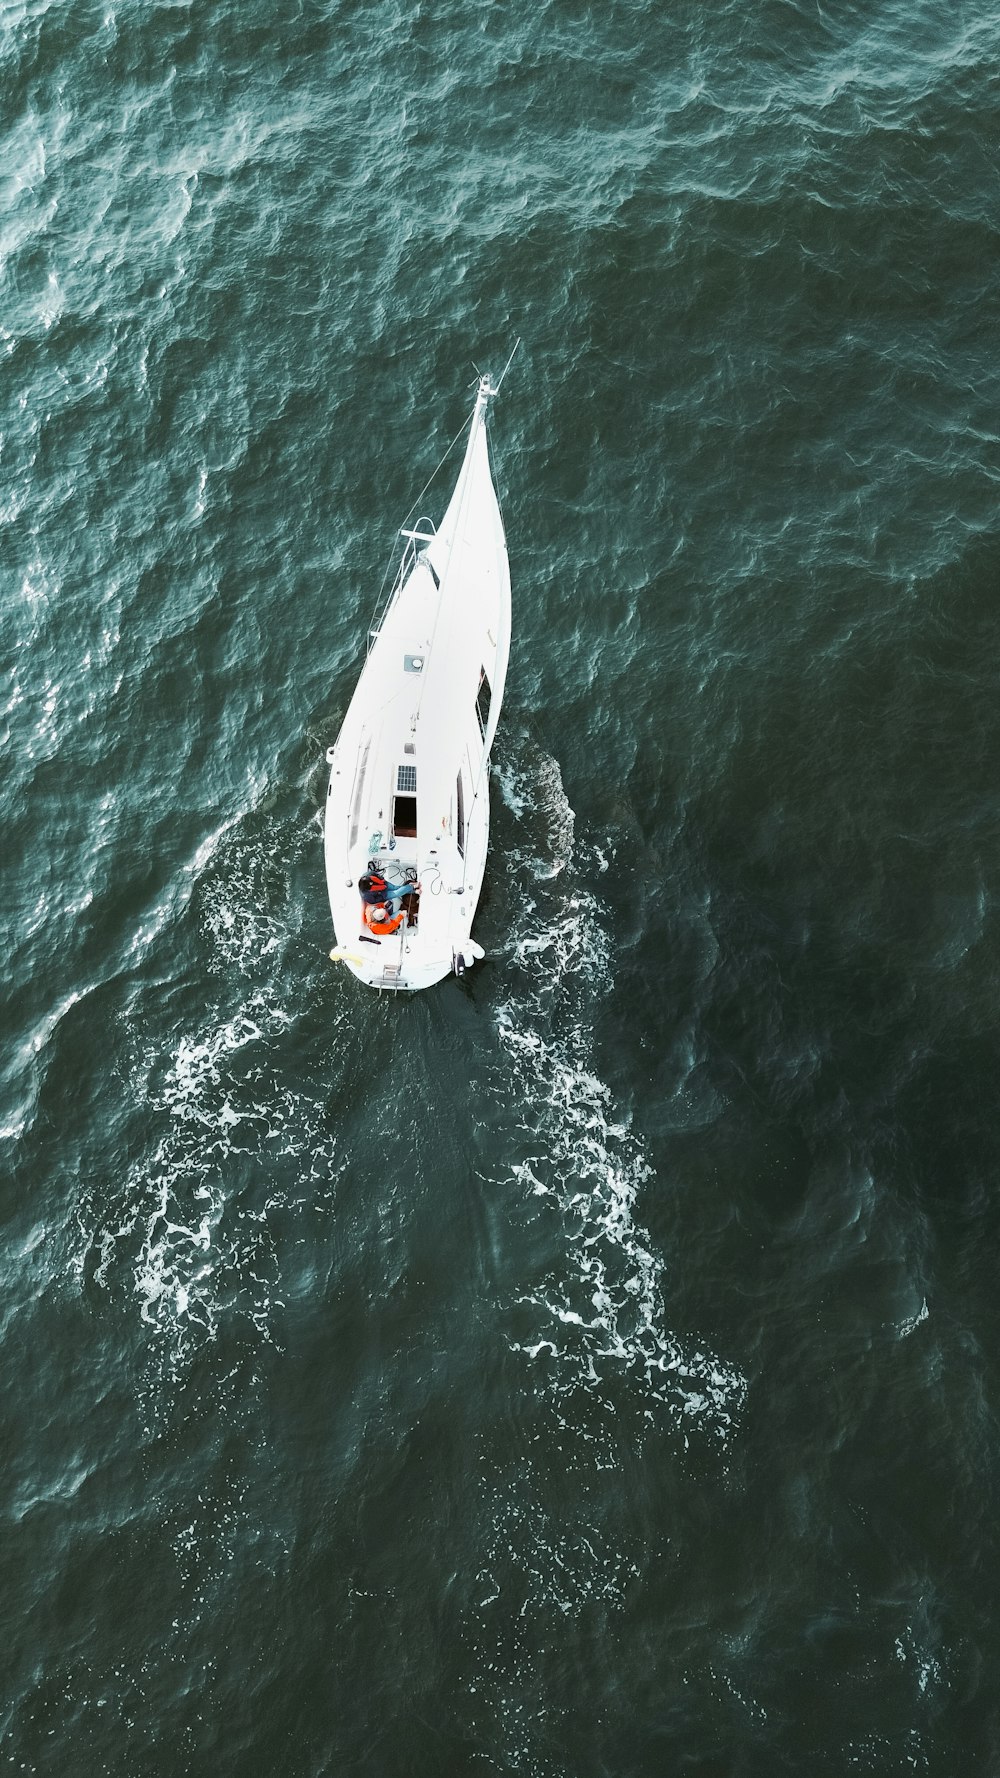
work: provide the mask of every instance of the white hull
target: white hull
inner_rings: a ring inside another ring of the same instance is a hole
[[[493,387],[482,378],[459,479],[437,533],[424,522],[409,543],[399,575],[335,745],[328,753],[331,769],[325,819],[325,867],[339,960],[367,985],[403,991],[428,987],[483,953],[472,939],[472,925],[482,886],[489,839],[489,759],[507,674],[511,623],[509,567],[502,520],[490,472],[484,419]],[[414,892],[389,904],[405,912],[396,931],[380,933],[366,922],[358,883],[374,865],[392,887],[411,882]]]

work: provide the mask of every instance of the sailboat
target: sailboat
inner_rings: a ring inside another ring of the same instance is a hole
[[[504,526],[490,468],[486,415],[500,385],[481,375],[458,479],[437,529],[426,516],[401,533],[405,548],[381,619],[370,632],[367,658],[336,743],[327,752],[330,774],[325,816],[325,871],[337,944],[330,955],[370,987],[396,992],[425,989],[452,973],[460,975],[485,953],[471,934],[486,867],[489,832],[489,761],[507,675],[511,630],[510,578]]]

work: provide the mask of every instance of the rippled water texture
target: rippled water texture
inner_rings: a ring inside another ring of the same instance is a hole
[[[840,1778],[1000,1771],[997,1428],[998,551],[1000,263],[996,124],[1000,13],[990,5],[601,5],[312,0],[292,5],[0,3],[0,540],[3,884],[8,958],[0,1071],[3,1413],[0,1763],[15,1772],[139,1778],[466,1778]],[[523,338],[492,423],[511,552],[516,634],[496,759],[492,856],[477,931],[488,959],[463,981],[395,1005],[333,969],[322,867],[323,757],[349,701],[394,532],[469,410],[476,365],[497,370]]]

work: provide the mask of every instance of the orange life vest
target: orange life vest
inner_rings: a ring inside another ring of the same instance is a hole
[[[390,904],[386,904],[362,904],[362,915],[364,923],[374,935],[383,936],[394,933],[406,918],[402,910],[393,916]]]

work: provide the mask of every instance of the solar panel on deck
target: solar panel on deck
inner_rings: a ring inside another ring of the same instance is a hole
[[[417,788],[416,767],[409,765],[399,765],[397,775],[397,793],[415,794]]]

